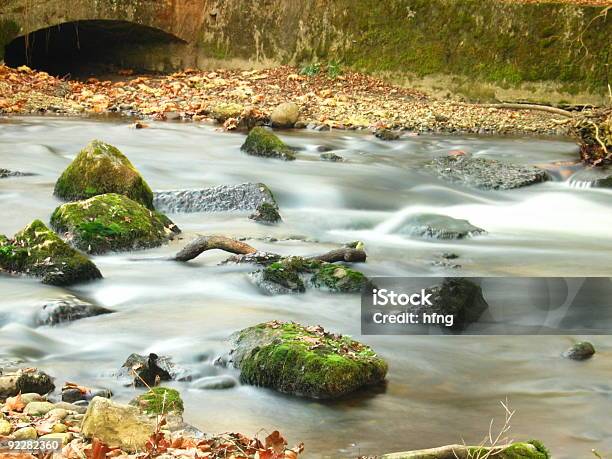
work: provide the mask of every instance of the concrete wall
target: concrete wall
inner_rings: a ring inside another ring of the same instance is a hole
[[[0,10],[0,45],[16,36],[61,23],[86,19],[106,19],[125,20],[160,29],[186,41],[186,46],[156,46],[149,49],[125,50],[126,60],[163,71],[175,67],[259,67],[287,63],[299,65],[317,60],[333,60],[356,69],[374,73],[398,82],[424,88],[440,95],[461,94],[476,100],[502,99],[562,102],[600,103],[604,100],[610,78],[612,15],[596,18],[602,7],[583,7],[565,4],[519,4],[488,0],[105,0],[4,0]]]

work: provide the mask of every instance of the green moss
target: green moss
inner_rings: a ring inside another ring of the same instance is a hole
[[[270,387],[283,392],[314,398],[336,398],[355,391],[362,387],[380,383],[384,380],[388,368],[386,362],[376,355],[372,349],[348,337],[327,333],[320,327],[304,327],[295,323],[269,322],[245,329],[238,333],[234,353],[234,363],[241,371],[241,380],[248,384]]]
[[[156,387],[151,389],[137,398],[138,405],[142,407],[143,411],[151,415],[159,415],[171,413],[182,414],[184,411],[184,404],[179,392],[174,389],[163,387]]]
[[[148,185],[130,161],[116,148],[99,140],[94,140],[78,154],[74,160],[62,174],[56,183],[54,193],[58,197],[68,200],[76,200],[89,198],[100,194],[115,193],[124,195],[142,204],[148,208],[153,210],[153,194]]]
[[[361,292],[368,282],[367,278],[363,273],[338,264],[326,263],[320,267],[313,277],[311,281],[315,287],[328,289],[334,292],[354,293]]]
[[[264,202],[257,207],[256,212],[248,217],[258,222],[265,223],[277,223],[283,220],[282,219],[278,211],[278,208],[275,204]]]
[[[286,160],[294,160],[295,158],[293,151],[272,132],[262,127],[254,127],[249,133],[244,143],[241,147],[241,150],[251,155],[257,156],[278,158]]]
[[[59,236],[49,229],[40,220],[36,220],[15,235],[12,241],[4,240],[0,249],[0,268],[10,272],[26,274],[41,278],[44,283],[56,285],[69,285],[77,282],[95,279],[102,277],[98,269],[89,259],[66,244]]]
[[[493,456],[500,459],[550,459],[550,455],[548,451],[541,442],[535,440],[528,442],[520,442],[514,443],[499,453]],[[488,450],[485,448],[471,448],[470,450],[475,457],[479,457],[478,454],[482,455],[487,454]]]
[[[262,270],[262,280],[266,282],[270,282],[281,286],[295,292],[305,292],[305,287],[304,282],[300,276],[300,272],[292,265],[284,262],[284,260],[282,261],[273,263]]]
[[[161,245],[180,230],[163,214],[150,210],[138,203],[122,195],[112,193],[93,197],[87,200],[64,204],[56,209],[51,218],[51,225],[57,231],[64,234],[73,246],[90,253],[100,254],[109,251],[116,251],[155,247]]]
[[[214,119],[220,123],[224,122],[230,118],[239,118],[245,109],[245,107],[239,104],[233,103],[222,103],[214,106],[209,110],[210,114]]]

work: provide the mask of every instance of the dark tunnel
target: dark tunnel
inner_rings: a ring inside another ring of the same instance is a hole
[[[25,64],[33,69],[45,71],[55,76],[79,78],[117,70],[123,66],[134,62],[134,57],[140,52],[144,53],[147,47],[163,44],[185,42],[175,36],[160,30],[126,21],[104,20],[86,20],[88,21],[69,22],[42,29],[14,39],[5,47],[5,64],[14,68]],[[130,62],[124,62],[127,57]]]

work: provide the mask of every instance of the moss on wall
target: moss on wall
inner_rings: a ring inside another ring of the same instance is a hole
[[[0,60],[3,60],[4,56],[4,50],[5,46],[19,34],[19,25],[11,20],[0,20]]]

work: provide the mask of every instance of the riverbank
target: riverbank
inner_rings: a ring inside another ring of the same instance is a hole
[[[422,92],[389,84],[372,77],[331,67],[313,68],[306,72],[287,66],[255,71],[221,70],[211,72],[188,70],[170,75],[129,77],[127,70],[116,76],[120,81],[90,79],[85,82],[64,80],[24,67],[17,69],[1,66],[0,71],[0,113],[11,115],[35,114],[88,115],[120,114],[144,119],[206,121],[215,118],[219,107],[230,108],[239,114],[242,109],[263,120],[268,120],[273,108],[284,102],[294,102],[301,109],[297,126],[325,129],[372,129],[389,128],[423,132],[539,135],[568,135],[563,115],[546,111],[503,108],[434,98]]]

